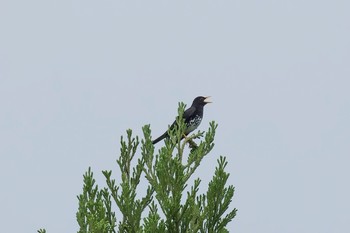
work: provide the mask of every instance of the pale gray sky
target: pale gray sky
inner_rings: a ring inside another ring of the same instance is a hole
[[[229,182],[237,187],[232,207],[239,208],[238,216],[228,225],[231,232],[252,233],[311,233],[350,232],[349,170],[350,158],[350,26],[350,1],[295,0],[291,1],[128,1],[110,0],[10,1],[2,0],[0,4],[0,162],[1,202],[0,215],[2,232],[33,232],[44,226],[50,233],[76,232],[78,228],[75,217],[78,202],[76,196],[82,192],[82,174],[91,166],[101,187],[105,185],[100,170],[116,169],[115,159],[119,151],[119,137],[130,127],[140,136],[143,124],[151,124],[154,136],[159,136],[174,119],[179,101],[190,104],[197,95],[212,95],[214,103],[205,107],[205,116],[200,129],[205,130],[212,119],[219,123],[215,147],[211,155],[204,159],[202,166],[195,174],[203,179],[203,190],[213,173],[216,159],[222,154],[228,157]]]

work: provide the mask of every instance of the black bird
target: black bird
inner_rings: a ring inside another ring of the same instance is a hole
[[[186,125],[185,135],[187,135],[196,129],[200,124],[203,117],[203,110],[204,106],[208,103],[212,103],[207,99],[211,96],[207,97],[199,96],[194,99],[192,104],[191,107],[186,110],[185,111],[183,115],[184,120]],[[167,137],[168,137],[168,131],[166,131],[166,132],[156,139],[151,142],[155,144],[160,141]],[[176,125],[176,121],[169,127],[172,128]]]

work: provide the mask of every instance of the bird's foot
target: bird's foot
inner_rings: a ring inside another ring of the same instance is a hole
[[[197,149],[198,147],[198,145],[191,139],[189,140],[188,141],[190,149]]]

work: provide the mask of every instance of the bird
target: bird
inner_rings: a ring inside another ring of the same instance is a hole
[[[186,128],[184,133],[186,137],[189,133],[190,133],[196,129],[197,129],[201,122],[203,117],[203,110],[205,105],[212,102],[209,100],[210,96],[205,97],[201,96],[199,96],[194,99],[190,108],[186,109],[183,115],[184,121],[186,125]],[[168,137],[169,137],[168,132],[169,131],[167,131],[151,142],[155,144],[164,139]],[[170,126],[170,130],[174,128],[176,124],[176,119],[173,124]]]

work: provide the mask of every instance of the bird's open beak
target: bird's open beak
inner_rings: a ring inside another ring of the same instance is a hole
[[[211,96],[207,96],[206,98],[205,96],[204,102],[207,103],[212,103],[211,99],[210,101]]]

